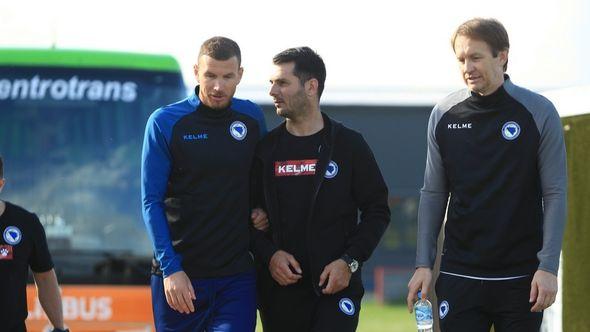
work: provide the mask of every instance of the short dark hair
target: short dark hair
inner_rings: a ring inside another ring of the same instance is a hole
[[[4,178],[3,177],[3,160],[1,155],[0,157],[0,179]]]
[[[500,51],[510,50],[509,40],[507,31],[504,27],[498,20],[491,18],[473,18],[461,24],[452,35],[451,41],[451,45],[454,51],[455,49],[455,42],[458,36],[463,36],[482,41],[489,45],[493,56],[496,57]],[[507,61],[503,68],[505,72],[507,69]]]
[[[293,62],[295,63],[293,73],[300,81],[303,84],[312,78],[318,79],[318,98],[320,98],[323,92],[326,75],[326,68],[323,59],[314,51],[308,47],[297,47],[295,48],[290,48],[279,53],[273,57],[273,63],[276,65]]]
[[[211,57],[217,60],[227,60],[236,55],[238,61],[238,65],[241,66],[241,52],[238,44],[234,41],[228,38],[219,36],[215,36],[205,41],[201,46],[198,57],[200,58],[203,54]]]

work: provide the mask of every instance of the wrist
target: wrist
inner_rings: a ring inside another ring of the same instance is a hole
[[[351,273],[354,273],[359,269],[360,265],[358,261],[347,254],[345,253],[339,258],[341,259],[346,263]]]

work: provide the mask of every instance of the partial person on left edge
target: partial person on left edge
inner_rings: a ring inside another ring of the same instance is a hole
[[[29,267],[32,271],[37,289],[39,301],[42,307],[54,328],[52,332],[61,332],[68,331],[64,325],[61,297],[52,259],[48,247],[44,229],[37,216],[21,207],[6,201],[0,200],[0,229],[2,236],[0,243],[0,318],[1,330],[7,332],[19,332],[26,331],[25,321],[28,315],[26,295],[26,285]],[[0,193],[5,185],[3,161],[0,156]]]

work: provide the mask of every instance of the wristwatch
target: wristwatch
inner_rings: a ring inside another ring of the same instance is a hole
[[[351,257],[347,254],[345,254],[341,256],[341,259],[345,261],[349,268],[351,273],[355,273],[358,270],[359,266],[359,262]]]
[[[69,332],[71,331],[67,328],[62,329],[56,328],[55,328],[50,332]]]

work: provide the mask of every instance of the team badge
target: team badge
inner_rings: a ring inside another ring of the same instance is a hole
[[[0,245],[0,260],[12,260],[13,258],[13,253],[12,246],[8,245]]]
[[[341,311],[345,314],[349,316],[353,316],[355,313],[355,308],[354,304],[351,299],[347,298],[342,298],[339,302],[339,307]]]
[[[521,131],[520,127],[517,122],[512,121],[510,121],[505,123],[502,127],[502,133],[503,137],[507,140],[512,140],[516,139],[519,135]]]
[[[328,165],[324,176],[328,179],[334,178],[338,173],[339,168],[338,167],[337,163],[333,161],[330,161]]]
[[[247,133],[247,128],[245,124],[243,122],[239,121],[235,121],[230,125],[229,129],[230,133],[235,139],[240,141],[244,139],[246,137]]]
[[[442,301],[439,307],[439,315],[440,319],[443,319],[448,313],[450,308],[449,303],[445,300],[446,301]]]
[[[16,245],[20,242],[22,238],[22,234],[20,230],[20,229],[15,226],[9,226],[4,230],[3,235],[5,242],[10,245]]]

